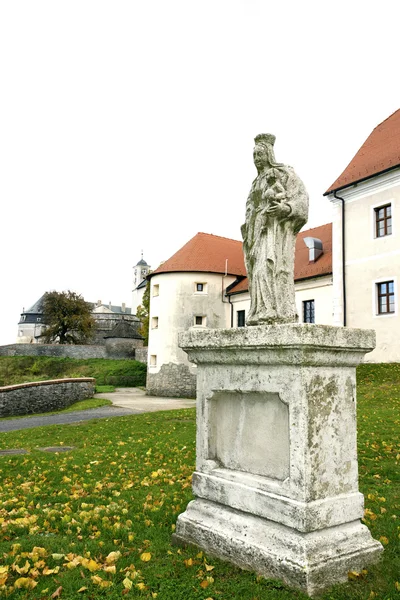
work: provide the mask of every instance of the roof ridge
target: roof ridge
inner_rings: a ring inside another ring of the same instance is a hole
[[[332,225],[332,222],[328,222],[320,225],[315,226],[303,231],[303,230],[299,232],[299,234],[303,234],[313,230],[328,226],[328,225]]]
[[[241,242],[243,241],[232,238],[229,238],[225,236],[221,236],[216,234],[203,232],[199,232],[195,235],[204,235],[214,237],[216,238],[228,240],[243,243]]]
[[[388,120],[392,118],[397,112],[400,112],[400,108],[398,109],[397,109],[385,119],[377,125],[376,126],[373,130],[374,131],[384,123]]]

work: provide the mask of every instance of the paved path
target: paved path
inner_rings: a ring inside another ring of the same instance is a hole
[[[5,432],[56,424],[67,424],[94,419],[107,418],[165,410],[194,407],[195,405],[195,400],[154,397],[146,396],[144,391],[137,388],[117,388],[115,392],[109,393],[95,394],[95,398],[103,398],[111,400],[114,404],[111,406],[106,406],[87,410],[43,416],[34,416],[25,418],[11,419],[0,419],[0,432]]]

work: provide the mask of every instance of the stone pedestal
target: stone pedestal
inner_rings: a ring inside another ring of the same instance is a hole
[[[363,496],[359,493],[356,439],[356,367],[366,353],[375,347],[375,332],[368,330],[356,330],[326,326],[290,324],[222,330],[192,330],[180,335],[180,345],[198,367],[197,392],[197,447],[196,470],[193,476],[193,490],[196,498],[178,518],[174,539],[176,543],[192,543],[219,557],[268,577],[277,578],[312,595],[335,583],[346,580],[348,570],[359,570],[379,557],[382,547],[359,520],[363,517]]]

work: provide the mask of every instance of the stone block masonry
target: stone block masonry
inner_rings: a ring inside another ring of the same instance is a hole
[[[151,396],[175,397],[184,398],[196,398],[196,376],[190,372],[189,368],[185,365],[181,364],[168,363],[163,365],[157,373],[152,373],[148,371],[146,386],[147,394]]]
[[[93,397],[95,386],[95,378],[75,378],[73,379],[64,379],[36,382],[27,383],[10,386],[0,387],[0,417],[6,417],[40,413],[63,409],[78,401]]]
[[[131,350],[130,355],[122,353],[115,343],[111,348],[103,345],[71,345],[49,344],[23,344],[18,343],[14,344],[0,346],[0,356],[43,356],[64,358],[83,359],[83,360],[95,358],[106,359],[120,359],[125,360],[134,359],[146,363],[147,361],[147,348],[138,347]]]

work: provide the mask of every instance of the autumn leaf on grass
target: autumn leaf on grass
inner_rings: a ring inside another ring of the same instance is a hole
[[[384,545],[388,545],[389,543],[389,539],[385,536],[381,536],[379,539],[380,542]]]
[[[54,553],[51,555],[54,561],[55,559],[56,561],[61,560],[65,558],[65,555],[63,554]]]
[[[146,589],[146,585],[142,582],[138,583],[137,582],[136,586],[139,590],[143,590]]]
[[[123,580],[123,584],[125,589],[130,590],[132,588],[133,584],[133,582],[127,577]]]
[[[84,558],[81,563],[83,567],[88,569],[90,572],[94,572],[100,569],[101,567],[101,565],[92,559],[88,559]]]
[[[213,570],[216,567],[207,564],[206,562],[205,565],[206,571],[208,571],[208,572]]]
[[[142,562],[146,562],[150,561],[152,556],[150,552],[145,552],[140,555],[140,560],[144,561]]]
[[[94,584],[98,585],[103,588],[109,587],[113,585],[114,584],[110,581],[103,580],[102,578],[96,575],[92,576],[91,575],[91,579]]]
[[[116,566],[114,565],[107,566],[107,565],[103,567],[103,571],[109,573],[115,574],[116,572]]]
[[[37,582],[30,578],[22,578],[24,577],[16,579],[15,584],[14,584],[17,589],[32,589],[36,587],[37,583]]]
[[[14,563],[12,565],[13,570],[17,571],[18,574],[26,574],[29,570],[31,566],[29,562],[30,561],[26,561],[24,566],[22,567],[20,567]]]
[[[351,580],[361,579],[365,577],[368,573],[369,572],[365,569],[364,568],[361,572],[353,571],[349,571],[348,574],[348,579]]]
[[[42,572],[42,575],[46,576],[49,575],[56,573],[58,573],[60,569],[60,567],[58,566],[53,569],[50,569],[46,566],[45,566]]]
[[[115,563],[121,556],[121,552],[119,551],[113,551],[108,554],[105,560],[108,565]]]
[[[62,586],[59,586],[56,591],[52,594],[51,599],[54,600],[55,598],[59,598],[61,596],[62,588],[63,590]]]
[[[192,558],[191,558],[184,560],[184,564],[185,562],[186,567],[190,567],[194,565]]]
[[[200,584],[200,586],[202,589],[206,589],[209,585],[209,582],[207,580],[203,580]]]
[[[80,593],[86,591],[88,588],[84,586],[82,587],[76,591],[78,592],[76,593]]]

